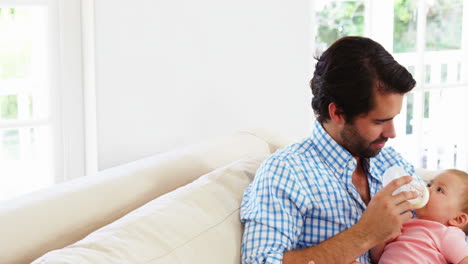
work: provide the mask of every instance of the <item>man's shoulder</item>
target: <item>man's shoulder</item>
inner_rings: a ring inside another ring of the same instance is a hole
[[[302,140],[291,144],[279,149],[269,156],[262,164],[257,172],[257,176],[261,178],[290,178],[285,175],[293,176],[298,173],[301,173],[308,169],[312,165],[316,163],[316,153],[313,147],[313,143],[308,137]]]
[[[302,170],[310,167],[317,163],[319,159],[317,151],[314,146],[314,142],[312,138],[304,138],[304,139],[288,145],[283,148],[276,151],[272,154],[265,160],[263,165],[276,165],[280,164],[287,167]]]
[[[297,142],[292,143],[274,152],[267,160],[273,160],[285,162],[290,162],[294,160],[300,159],[307,155],[313,155],[313,141],[309,138],[305,138]]]

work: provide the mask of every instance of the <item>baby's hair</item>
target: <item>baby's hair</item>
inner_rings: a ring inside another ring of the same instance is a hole
[[[463,212],[468,214],[468,173],[465,172],[460,170],[454,169],[449,169],[444,171],[443,172],[443,173],[447,173],[458,176],[459,178],[463,180],[465,186],[465,190],[463,193],[461,204],[462,206],[462,210]],[[462,229],[464,230],[467,235],[468,233],[468,225],[467,225]]]

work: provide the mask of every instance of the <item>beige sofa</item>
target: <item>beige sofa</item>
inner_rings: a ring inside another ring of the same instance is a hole
[[[53,264],[94,264],[117,263],[147,264],[166,263],[240,263],[240,246],[242,226],[239,220],[239,208],[243,191],[250,182],[261,162],[279,147],[285,145],[287,141],[264,133],[260,136],[245,131],[217,138],[170,152],[153,156],[100,172],[96,175],[91,175],[13,200],[0,203],[0,264],[42,263]]]
[[[118,263],[145,264],[212,264],[239,264],[242,226],[239,220],[239,209],[243,191],[250,182],[261,162],[270,154],[290,141],[263,133],[239,133],[207,141],[181,149],[136,161],[62,184],[57,185],[49,189],[0,204],[0,264],[21,264],[25,263],[44,264],[95,264]]]

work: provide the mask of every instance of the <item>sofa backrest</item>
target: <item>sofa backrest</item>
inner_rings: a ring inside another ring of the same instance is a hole
[[[96,174],[54,186],[48,189],[21,197],[17,199],[0,203],[0,262],[12,264],[29,263],[50,250],[58,249],[78,241],[95,230],[113,222],[133,210],[163,194],[182,186],[215,169],[242,158],[251,156],[256,157],[268,155],[284,142],[276,143],[267,141],[250,133],[237,133],[233,135],[207,141],[181,149],[147,158],[102,171]]]

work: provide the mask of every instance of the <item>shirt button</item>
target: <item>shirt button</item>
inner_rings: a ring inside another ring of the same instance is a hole
[[[342,169],[337,169],[337,172],[341,174],[343,171]]]
[[[355,162],[352,160],[353,161],[349,161],[348,165],[349,163],[349,167],[354,167],[355,166]]]

